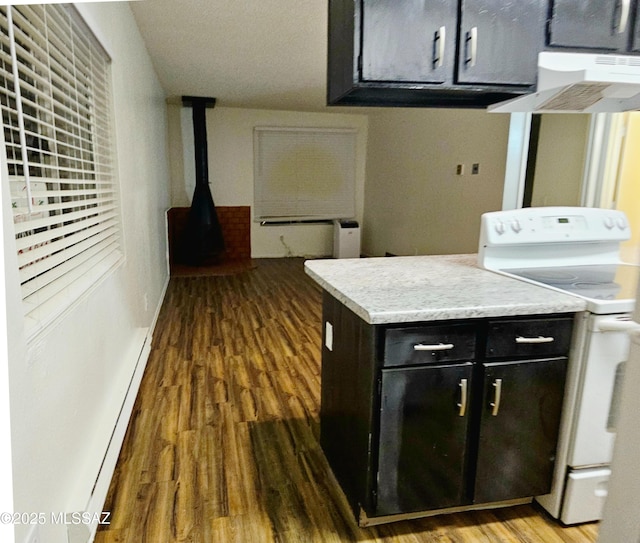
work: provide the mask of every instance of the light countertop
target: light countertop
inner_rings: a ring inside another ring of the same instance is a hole
[[[547,289],[479,268],[476,263],[476,255],[438,255],[433,256],[382,257],[355,259],[306,260],[305,270],[320,286],[370,324],[381,324],[504,316],[578,312],[586,309],[586,302],[576,297]]]

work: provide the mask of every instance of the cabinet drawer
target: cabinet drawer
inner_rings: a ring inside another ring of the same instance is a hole
[[[446,361],[472,360],[475,356],[476,331],[474,325],[466,325],[451,325],[420,327],[391,328],[386,330],[384,336],[384,366],[399,366]]]
[[[573,318],[569,317],[562,318],[551,318],[493,321],[489,323],[485,357],[490,358],[519,357],[536,357],[568,354],[570,348],[573,324]]]

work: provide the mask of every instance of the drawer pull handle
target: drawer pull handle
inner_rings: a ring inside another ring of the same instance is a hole
[[[447,344],[442,343],[438,344],[427,345],[423,344],[418,344],[414,345],[414,351],[437,351],[450,350],[454,348],[454,344]]]
[[[495,379],[493,384],[494,390],[494,401],[490,403],[490,407],[493,408],[491,412],[492,416],[497,416],[500,406],[501,399],[502,379]]]
[[[466,413],[467,403],[467,399],[468,379],[461,379],[459,384],[460,390],[460,403],[456,404],[459,409],[459,413],[458,413],[460,417],[464,417]]]
[[[550,343],[556,340],[552,337],[546,337],[542,336],[534,337],[525,337],[519,336],[515,338],[516,343],[521,344],[533,344]]]

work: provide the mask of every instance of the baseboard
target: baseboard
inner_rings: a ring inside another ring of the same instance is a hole
[[[136,344],[140,345],[136,364],[129,385],[100,469],[96,481],[84,512],[83,518],[90,519],[82,524],[81,529],[71,524],[68,528],[68,543],[93,543],[99,524],[110,522],[110,512],[104,512],[104,505],[131,416],[135,402],[151,349],[153,335],[169,283],[168,276],[161,293],[160,299],[149,327],[137,330],[140,335]]]
[[[83,530],[78,530],[69,525],[68,533],[68,543],[88,543],[93,542],[100,521],[109,522],[102,515],[104,505],[128,425],[151,348],[150,334],[147,329],[140,329],[147,331],[144,336],[136,364],[117,420],[92,492],[84,512],[88,514],[89,522],[84,523]]]
[[[147,338],[150,345],[156,326],[159,315],[162,308],[170,280],[170,276],[167,269],[167,276],[161,292],[157,306],[149,326],[149,333]]]

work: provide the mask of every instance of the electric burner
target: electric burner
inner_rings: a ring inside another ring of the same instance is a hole
[[[533,283],[541,285],[586,299],[590,303],[589,311],[600,313],[612,311],[606,304],[626,305],[631,307],[614,310],[626,311],[631,310],[640,275],[640,267],[622,263],[573,266],[517,268],[519,267],[504,267],[497,271]]]
[[[578,280],[578,276],[566,271],[551,269],[533,269],[531,270],[521,270],[519,274],[523,277],[536,281],[548,284],[571,284]]]

